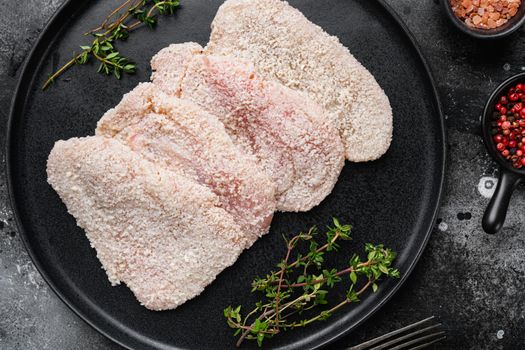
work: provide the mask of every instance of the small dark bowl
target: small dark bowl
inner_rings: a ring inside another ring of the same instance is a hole
[[[498,39],[509,35],[521,27],[525,21],[525,0],[522,0],[517,13],[506,23],[498,28],[490,29],[478,29],[469,27],[455,15],[450,4],[450,0],[440,0],[446,13],[451,22],[459,29],[470,36],[480,39]]]
[[[482,219],[482,226],[485,232],[492,234],[497,233],[502,227],[505,220],[508,207],[513,191],[522,180],[525,179],[525,167],[518,169],[514,168],[497,150],[491,131],[491,119],[500,95],[507,92],[510,87],[520,82],[525,83],[525,73],[520,73],[506,80],[496,88],[487,101],[481,120],[483,139],[488,152],[491,156],[500,166],[499,180],[494,193]]]

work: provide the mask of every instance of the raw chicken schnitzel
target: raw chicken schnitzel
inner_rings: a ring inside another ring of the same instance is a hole
[[[344,163],[343,146],[337,131],[323,115],[324,111],[319,106],[302,95],[276,82],[264,80],[250,63],[241,61],[235,58],[202,54],[202,48],[196,43],[173,44],[154,56],[151,63],[153,71],[152,81],[167,93],[189,100],[216,115],[225,126],[226,130],[236,144],[255,155],[266,172],[277,185],[277,209],[283,211],[306,211],[319,204],[331,191],[337,180]]]
[[[98,136],[57,141],[49,156],[47,167],[48,181],[66,205],[68,212],[76,218],[78,226],[84,229],[88,238],[113,285],[123,282],[130,288],[142,305],[153,310],[171,309],[200,294],[222,270],[234,263],[244,248],[244,233],[231,215],[221,208],[219,198],[209,188],[163,168],[144,159],[117,140]]]
[[[267,233],[275,210],[275,185],[256,162],[255,156],[246,153],[233,144],[224,127],[217,117],[208,113],[193,103],[163,93],[155,84],[143,83],[125,95],[120,103],[104,115],[98,123],[96,134],[116,138],[150,161],[161,164],[164,168],[180,174],[208,188],[219,197],[222,207],[236,219],[246,233],[246,247],[250,246],[262,235]]]
[[[252,61],[267,78],[274,79],[295,90],[305,93],[329,112],[325,115],[338,127],[345,146],[346,159],[358,162],[377,159],[387,151],[391,141],[393,129],[393,116],[388,98],[370,72],[357,61],[346,47],[342,45],[337,37],[329,35],[320,27],[311,22],[298,10],[281,0],[227,0],[219,9],[212,24],[212,32],[206,51],[211,54],[232,56]]]

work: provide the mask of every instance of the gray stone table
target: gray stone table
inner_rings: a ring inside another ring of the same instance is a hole
[[[525,30],[521,30],[507,40],[491,43],[478,42],[459,33],[448,23],[438,4],[430,0],[388,0],[414,34],[435,75],[446,118],[449,156],[446,188],[439,219],[424,255],[406,284],[386,306],[354,333],[331,347],[338,350],[368,336],[375,336],[430,315],[437,315],[448,330],[448,339],[435,349],[525,349],[525,234],[524,223],[525,188],[520,187],[513,196],[505,230],[496,236],[488,236],[481,231],[480,222],[497,170],[484,150],[478,131],[478,119],[490,91],[506,77],[525,70]],[[68,309],[50,290],[32,264],[19,239],[7,198],[2,152],[0,180],[0,349],[120,349],[93,330]],[[1,0],[0,8],[0,144],[4,144],[6,120],[11,97],[23,61],[44,25],[63,0],[35,0],[13,1]]]

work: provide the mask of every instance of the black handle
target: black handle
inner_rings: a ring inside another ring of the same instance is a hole
[[[500,174],[498,183],[494,193],[482,219],[482,226],[485,232],[492,234],[497,233],[502,227],[505,221],[507,211],[512,194],[514,190],[521,180],[521,176],[502,168],[500,170]]]

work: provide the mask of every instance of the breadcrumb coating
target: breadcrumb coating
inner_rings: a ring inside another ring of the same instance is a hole
[[[48,181],[66,205],[68,212],[76,218],[78,226],[84,229],[89,240],[113,285],[123,282],[130,288],[142,305],[153,310],[171,309],[200,294],[216,277],[222,270],[234,263],[245,246],[242,242],[244,234],[233,217],[221,207],[219,198],[208,188],[146,160],[115,139],[95,136],[57,142],[50,154],[47,165]]]
[[[275,79],[292,89],[305,93],[327,110],[326,116],[336,125],[345,144],[345,153],[348,160],[358,162],[374,160],[383,155],[390,146],[393,130],[393,116],[388,98],[370,72],[354,58],[347,48],[341,44],[338,38],[327,33],[320,27],[312,23],[298,10],[292,7],[286,2],[278,0],[227,0],[219,9],[212,24],[212,33],[205,51],[211,54],[232,56],[253,61],[257,68],[268,78]]]
[[[225,126],[226,130],[238,146],[254,154],[265,171],[277,185],[277,209],[283,211],[306,211],[319,204],[333,189],[344,163],[344,154],[343,145],[336,130],[323,114],[322,108],[302,95],[276,82],[263,79],[250,63],[235,58],[202,54],[202,48],[196,43],[172,44],[154,56],[151,62],[153,71],[152,82],[168,93],[189,100],[216,115]]]
[[[268,232],[276,205],[275,194],[275,184],[258,165],[254,156],[246,153],[234,144],[226,132],[224,126],[217,118],[191,102],[167,95],[152,83],[143,83],[125,95],[120,103],[104,115],[98,123],[96,135],[116,138],[150,161],[160,164],[165,168],[178,173],[208,188],[218,196],[222,207],[236,219],[246,233],[246,247],[251,246],[259,237]]]

